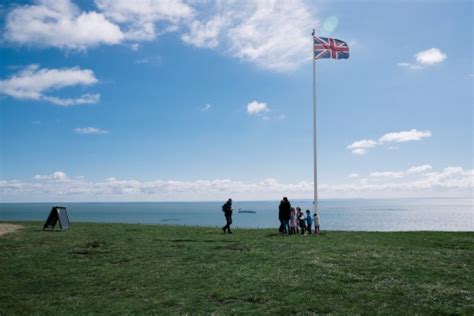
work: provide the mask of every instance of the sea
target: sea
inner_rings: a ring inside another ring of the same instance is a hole
[[[322,230],[358,231],[474,231],[474,198],[418,198],[416,199],[328,199],[319,201],[319,211]],[[218,202],[142,202],[66,203],[0,203],[0,221],[45,221],[53,205],[66,206],[72,226],[77,222],[118,223],[128,223],[219,227],[223,226],[225,221],[222,210],[223,201]],[[278,209],[279,201],[234,201],[233,227],[240,228],[275,228],[279,226],[278,215]],[[303,210],[312,209],[312,200],[291,200],[292,206],[300,206]]]

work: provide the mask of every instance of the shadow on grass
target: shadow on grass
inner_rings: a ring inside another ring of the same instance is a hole
[[[268,234],[264,236],[268,238],[279,237],[288,237],[297,236],[295,237],[302,236],[309,236],[318,237],[327,236],[327,233],[320,233],[319,235],[313,234],[303,234],[305,235],[299,234],[286,235],[282,235],[279,233],[271,233],[273,234]]]
[[[212,240],[211,239],[205,240],[185,239],[155,239],[154,241],[166,242],[175,243],[193,243],[197,242],[202,243],[235,243],[239,241],[229,240],[218,240],[220,239]]]
[[[273,233],[271,234],[266,235],[264,236],[268,238],[275,237],[280,237],[281,235],[281,237],[285,236],[278,233]]]
[[[240,246],[242,245],[238,245],[232,244],[234,245],[224,246],[215,246],[213,249],[220,251],[233,251],[246,252],[250,250],[248,247]]]
[[[239,241],[229,240],[204,240],[201,242],[210,243],[235,243]]]

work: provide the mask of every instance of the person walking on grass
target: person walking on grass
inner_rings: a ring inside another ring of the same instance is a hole
[[[313,220],[314,218],[315,234],[318,235],[320,234],[320,219],[318,213],[315,212],[314,215]]]
[[[279,206],[279,217],[281,225],[280,226],[280,233],[284,235],[286,235],[290,232],[289,222],[291,215],[291,205],[287,197],[284,197]]]
[[[232,199],[229,198],[227,202],[222,206],[222,210],[224,213],[226,221],[226,225],[222,228],[224,233],[229,232],[227,233],[232,233],[231,229],[230,231],[230,226],[232,223],[232,210],[233,212],[232,205]]]
[[[311,234],[312,232],[312,224],[313,220],[310,213],[310,210],[306,210],[306,224],[308,233]]]

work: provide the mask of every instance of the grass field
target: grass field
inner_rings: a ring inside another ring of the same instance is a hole
[[[141,225],[78,223],[68,232],[42,232],[42,223],[27,222],[22,230],[0,237],[0,314],[70,314],[101,313],[112,314],[137,313],[182,314],[186,313],[251,314],[372,313],[397,314],[474,314],[474,233],[411,232],[407,233],[325,232],[320,236],[278,236],[274,230],[235,230],[233,235],[224,235],[219,229]]]

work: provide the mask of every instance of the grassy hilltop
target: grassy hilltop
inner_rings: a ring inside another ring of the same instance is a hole
[[[70,232],[41,232],[42,223],[21,223],[25,229],[0,237],[0,314],[23,314],[148,313],[171,314],[197,313],[238,314],[355,313],[414,314],[474,314],[474,233],[414,232],[386,233],[364,232],[325,232],[320,236],[294,236],[282,237],[275,234],[276,230],[235,230],[233,235],[223,235],[219,229],[142,225],[76,223]]]

